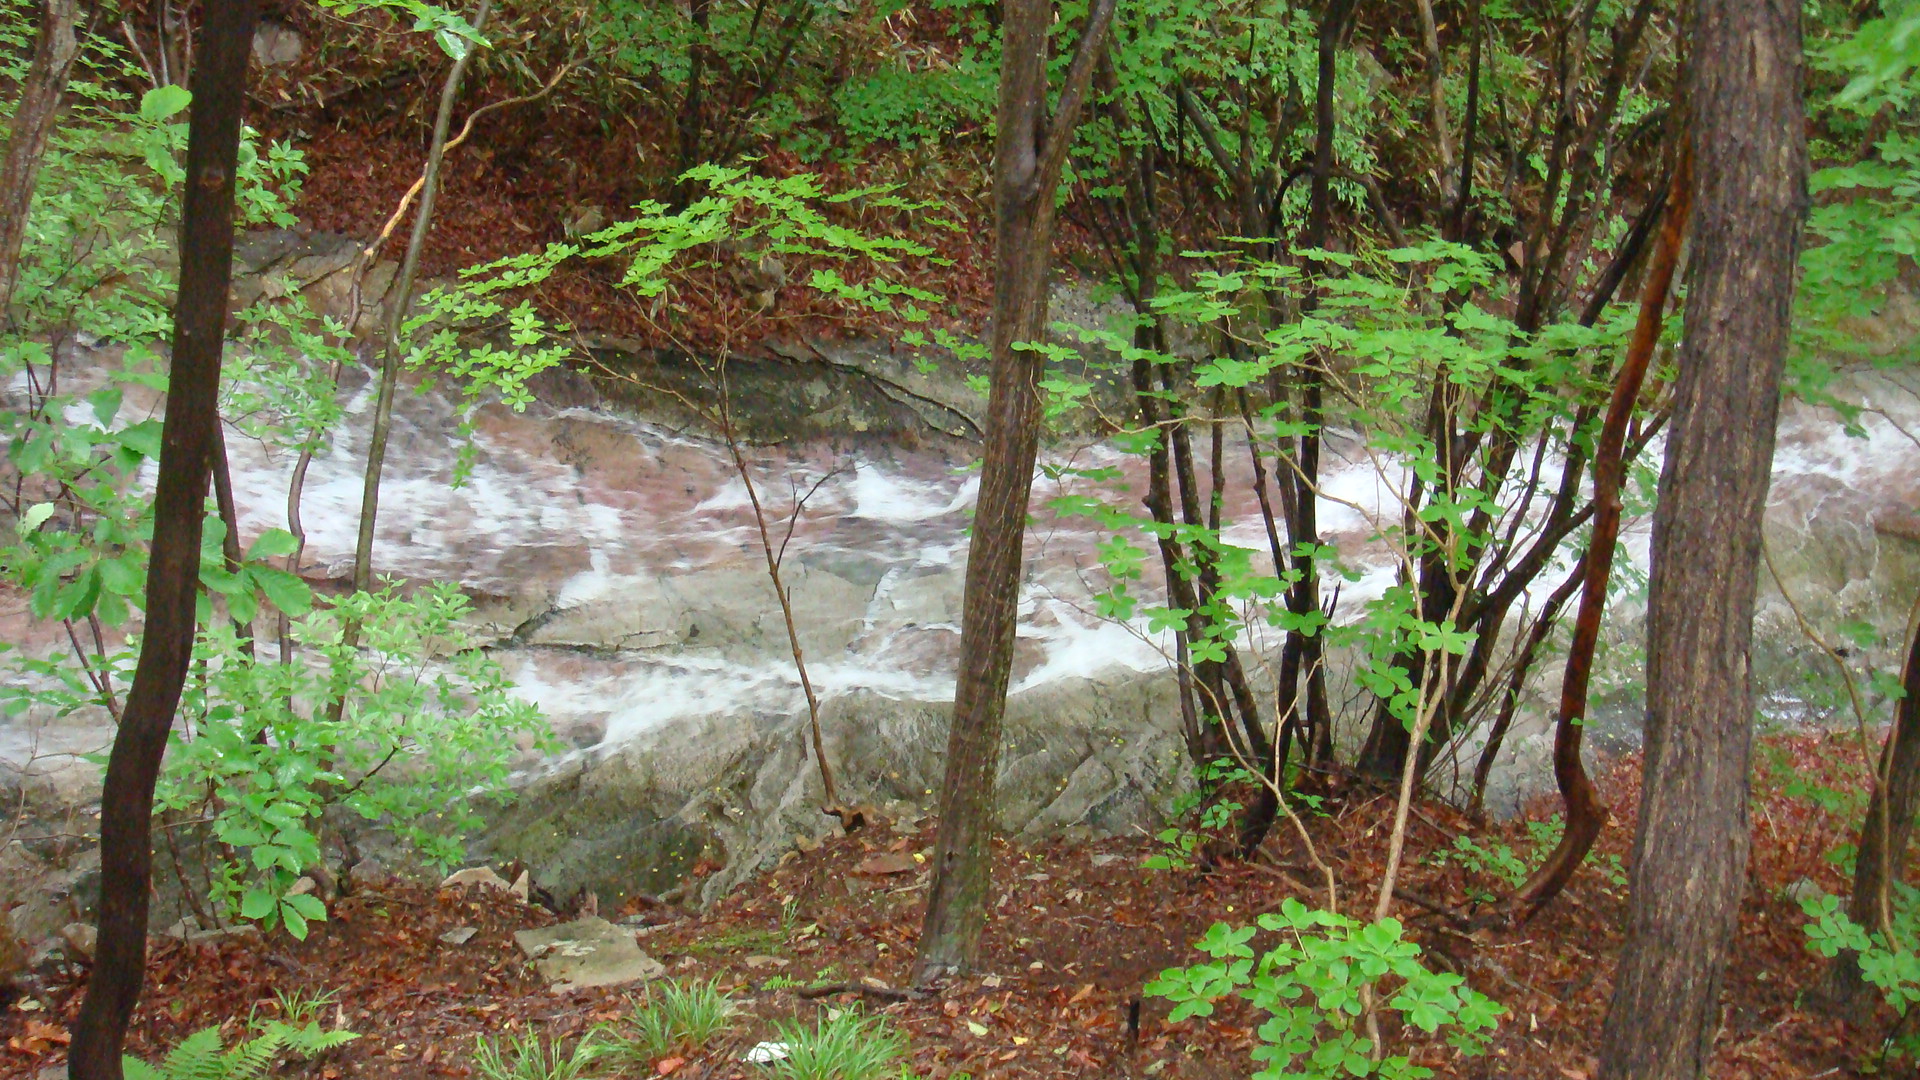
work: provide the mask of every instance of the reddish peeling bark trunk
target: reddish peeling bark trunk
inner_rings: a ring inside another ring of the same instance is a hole
[[[193,650],[204,507],[218,421],[217,398],[231,274],[237,153],[255,11],[253,0],[209,0],[203,7],[200,59],[194,68],[181,240],[181,272],[158,479],[154,496],[155,524],[146,590],[146,622],[136,672],[108,761],[101,809],[101,898],[96,956],[83,1008],[74,1029],[69,1071],[74,1080],[120,1080],[124,1032],[143,985],[151,869],[150,824],[155,783]]]
[[[1588,552],[1580,564],[1584,572],[1581,599],[1569,646],[1556,725],[1553,760],[1556,782],[1563,801],[1565,826],[1556,848],[1515,894],[1514,901],[1530,917],[1560,894],[1593,846],[1610,815],[1584,767],[1582,745],[1592,667],[1621,520],[1626,438],[1650,361],[1662,331],[1665,308],[1690,209],[1691,181],[1688,153],[1683,144],[1667,202],[1667,214],[1644,287],[1638,319],[1594,453],[1594,520]]]
[[[1004,0],[1002,31],[1003,52],[995,158],[996,258],[989,401],[982,474],[965,577],[961,651],[927,908],[913,977],[919,985],[970,969],[975,960],[987,910],[992,817],[1001,728],[1012,660],[1026,518],[1041,422],[1038,388],[1041,354],[1015,346],[1044,339],[1055,188],[1112,14],[1115,0],[1097,0],[1091,5],[1054,117],[1048,119],[1047,43],[1054,13],[1049,0]]]
[[[1653,530],[1647,650],[1647,724],[1643,790],[1633,859],[1628,930],[1599,1052],[1602,1080],[1674,1080],[1704,1076],[1718,1022],[1722,978],[1744,884],[1749,842],[1747,808],[1753,711],[1749,658],[1763,512],[1769,480],[1801,227],[1807,204],[1800,6],[1795,0],[1695,0],[1686,90],[1695,181],[1685,324],[1671,425]]]
[[[75,32],[77,0],[42,0],[39,6],[40,24],[34,55],[26,77],[19,89],[20,96],[4,160],[0,162],[0,325],[7,321],[7,312],[17,280],[18,264],[41,163],[78,50]]]

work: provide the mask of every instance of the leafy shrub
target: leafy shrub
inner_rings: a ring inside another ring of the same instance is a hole
[[[1261,915],[1255,928],[1215,924],[1197,946],[1214,961],[1165,971],[1145,987],[1145,992],[1175,1002],[1169,1021],[1211,1016],[1218,1000],[1238,996],[1269,1016],[1258,1028],[1253,1058],[1264,1065],[1255,1080],[1332,1080],[1343,1076],[1415,1080],[1433,1075],[1432,1070],[1412,1064],[1407,1055],[1388,1055],[1361,1031],[1371,994],[1425,1033],[1448,1029],[1447,1042],[1466,1055],[1481,1053],[1504,1008],[1466,985],[1459,975],[1431,972],[1419,963],[1419,945],[1404,939],[1401,923],[1390,918],[1367,924],[1287,898],[1278,912]],[[1272,948],[1257,956],[1251,941],[1260,930],[1281,936]],[[1398,984],[1389,998],[1383,981]]]
[[[1874,988],[1902,1020],[1887,1048],[1890,1054],[1908,1057],[1920,1056],[1920,1034],[1906,1031],[1904,1021],[1910,1009],[1920,1001],[1920,959],[1910,943],[1920,939],[1920,892],[1901,881],[1892,884],[1892,935],[1877,930],[1871,932],[1850,918],[1838,896],[1824,894],[1805,896],[1799,903],[1811,920],[1803,928],[1810,949],[1831,960],[1843,951],[1855,953],[1862,979]]]
[[[839,126],[855,145],[887,141],[909,149],[950,139],[957,128],[984,126],[991,121],[997,94],[997,72],[968,50],[960,62],[950,67],[911,68],[899,63],[884,65],[862,79],[849,81],[835,93],[833,101]]]
[[[471,604],[453,584],[437,583],[406,597],[392,588],[354,595],[299,619],[295,632],[313,662],[289,665],[246,662],[231,627],[216,621],[201,635],[197,656],[208,674],[189,686],[156,804],[208,822],[212,835],[232,857],[222,861],[214,896],[227,912],[305,937],[306,923],[325,914],[318,900],[291,891],[304,870],[323,861],[321,817],[332,808],[380,825],[428,862],[443,867],[461,859],[463,835],[478,824],[473,799],[503,791],[516,739],[539,740],[547,731],[533,705],[513,696],[505,674],[460,625]],[[363,641],[349,648],[344,635],[347,622],[358,623]]]

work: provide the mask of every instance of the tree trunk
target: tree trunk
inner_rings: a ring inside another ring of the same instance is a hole
[[[913,975],[919,985],[970,969],[977,955],[988,901],[991,829],[1001,726],[1012,662],[1026,518],[1041,421],[1039,396],[1040,354],[1014,346],[1044,339],[1055,188],[1115,1],[1097,0],[1090,6],[1054,117],[1048,121],[1047,43],[1054,14],[1049,0],[1004,0],[1002,32],[1003,53],[995,156],[996,264],[991,339],[990,390],[982,475],[965,577],[961,650],[927,907]]]
[[[75,1027],[69,1069],[74,1080],[120,1080],[123,1035],[143,984],[151,868],[150,823],[155,782],[189,665],[194,637],[204,504],[212,455],[234,236],[234,178],[255,12],[254,0],[210,0],[203,7],[201,60],[194,69],[181,236],[180,281],[158,477],[154,496],[155,524],[146,590],[145,627],[136,672],[108,762],[101,810],[101,897],[96,955],[85,1002]]]
[[[426,238],[430,233],[454,104],[474,50],[470,48],[455,61],[443,86],[429,147],[418,207],[405,254],[392,291],[392,309],[388,312],[379,385],[363,484],[363,499],[356,544],[352,581],[355,591],[369,591],[372,584],[372,551],[378,512],[379,490],[391,425],[391,416],[401,360],[401,336]],[[477,34],[484,26],[492,8],[492,0],[482,0],[470,24]],[[357,640],[357,626],[348,633],[350,641]]]
[[[18,264],[46,143],[56,121],[59,106],[78,52],[75,31],[77,0],[44,0],[39,4],[41,21],[32,62],[22,87],[4,162],[0,162],[0,326],[8,322],[7,314],[17,280]]]
[[[1885,931],[1890,921],[1890,893],[1892,884],[1901,880],[1916,813],[1920,811],[1920,626],[1909,627],[1908,652],[1901,677],[1904,694],[1896,709],[1894,722],[1881,751],[1879,773],[1863,823],[1848,914],[1852,920],[1871,931]],[[1857,954],[1843,951],[1828,965],[1823,995],[1829,1005],[1844,1013],[1856,1010],[1867,1000]]]
[[[1514,899],[1530,918],[1566,888],[1611,816],[1583,766],[1582,747],[1590,680],[1621,521],[1626,439],[1653,353],[1661,335],[1672,278],[1677,265],[1690,206],[1691,180],[1688,154],[1683,144],[1668,197],[1665,222],[1645,284],[1637,322],[1593,455],[1595,515],[1588,550],[1581,561],[1582,593],[1565,664],[1555,732],[1553,767],[1565,814],[1565,827],[1556,847],[1516,893]]]
[[[1762,517],[1769,479],[1801,224],[1807,204],[1800,9],[1796,0],[1696,0],[1687,86],[1695,183],[1685,326],[1671,425],[1654,521],[1647,646],[1647,712],[1644,781],[1632,869],[1629,925],[1599,1054],[1602,1080],[1675,1080],[1704,1076],[1717,1024],[1721,979],[1743,889],[1749,842],[1747,808],[1753,702],[1749,661]]]

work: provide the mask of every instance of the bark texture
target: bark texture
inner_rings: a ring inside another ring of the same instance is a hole
[[[97,947],[86,999],[75,1027],[69,1067],[73,1080],[122,1080],[121,1053],[127,1024],[143,985],[151,872],[150,826],[155,782],[191,658],[205,501],[218,421],[217,399],[232,261],[237,154],[255,12],[254,0],[210,0],[203,6],[200,57],[193,74],[185,195],[181,231],[181,270],[155,502],[155,525],[146,590],[145,629],[136,671],[107,765],[101,812],[101,895]]]
[[[1645,773],[1633,862],[1628,932],[1601,1043],[1599,1075],[1604,1080],[1684,1080],[1705,1075],[1718,1020],[1722,975],[1744,885],[1749,843],[1747,808],[1753,703],[1749,659],[1763,508],[1769,479],[1801,224],[1807,206],[1800,6],[1795,0],[1697,0],[1685,93],[1693,116],[1691,143],[1695,181],[1684,339],[1653,535],[1649,609]]]
[[[1044,340],[1055,188],[1113,12],[1114,0],[1092,3],[1053,118],[1048,117],[1047,41],[1054,16],[1051,0],[1007,0],[1002,5],[1002,60],[994,175],[996,223],[995,289],[990,346],[990,389],[982,475],[964,583],[961,650],[927,907],[913,976],[919,985],[970,969],[976,957],[988,902],[991,828],[1000,736],[1013,653],[1025,526],[1041,419],[1038,389],[1041,355],[1016,345]]]
[[[75,31],[77,0],[42,0],[39,6],[40,25],[33,58],[23,82],[4,161],[0,161],[0,324],[5,322],[17,279],[18,264],[40,167],[78,49]]]

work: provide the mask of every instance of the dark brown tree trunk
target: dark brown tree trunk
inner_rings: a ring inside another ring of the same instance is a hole
[[[146,589],[145,626],[137,669],[108,761],[101,809],[101,896],[97,949],[86,999],[76,1024],[69,1067],[73,1080],[120,1080],[124,1032],[143,985],[151,864],[150,824],[155,783],[193,650],[204,504],[212,456],[234,234],[234,177],[255,11],[253,0],[208,0],[203,6],[200,58],[194,69],[181,236],[181,271],[155,503],[155,527]]]
[[[1704,1076],[1718,1019],[1721,979],[1744,885],[1749,839],[1747,807],[1753,709],[1749,662],[1762,517],[1769,480],[1800,233],[1807,204],[1800,4],[1793,0],[1695,0],[1686,90],[1695,181],[1684,337],[1653,532],[1647,647],[1647,722],[1643,789],[1633,858],[1628,932],[1601,1041],[1599,1075],[1604,1080],[1678,1080]]]
[[[1048,118],[1047,44],[1054,13],[1050,0],[1006,0],[1002,5],[1002,62],[995,161],[996,258],[989,401],[982,474],[965,577],[961,651],[927,908],[913,976],[919,985],[970,969],[976,957],[987,910],[992,819],[1002,720],[1012,661],[1026,519],[1041,419],[1037,386],[1041,354],[1014,346],[1044,339],[1054,193],[1113,11],[1114,0],[1097,0],[1091,5],[1053,118]]]
[[[1620,526],[1628,426],[1636,412],[1643,382],[1662,331],[1668,295],[1679,256],[1690,205],[1691,183],[1688,154],[1683,144],[1667,201],[1666,219],[1644,286],[1637,323],[1593,455],[1595,516],[1588,550],[1581,562],[1582,592],[1564,669],[1553,751],[1554,774],[1564,805],[1565,826],[1558,845],[1513,896],[1529,918],[1563,891],[1611,816],[1583,766],[1582,747],[1591,673]]]
[[[58,108],[78,52],[75,31],[77,0],[41,0],[39,11],[41,21],[31,66],[19,90],[20,95],[4,161],[0,161],[0,326],[8,321],[7,313],[17,279],[18,264],[46,143],[57,118]]]
[[[1886,932],[1891,920],[1891,885],[1903,879],[1906,855],[1916,813],[1920,811],[1920,627],[1912,627],[1902,674],[1903,696],[1896,709],[1893,725],[1881,749],[1878,777],[1864,818],[1848,917],[1870,931]],[[1829,1005],[1843,1012],[1855,1011],[1868,1000],[1856,953],[1842,952],[1829,964],[1823,994]]]

